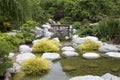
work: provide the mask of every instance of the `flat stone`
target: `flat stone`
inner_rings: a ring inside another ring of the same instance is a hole
[[[32,47],[31,49],[28,45],[20,45],[19,48],[20,53],[28,53],[32,51]]]
[[[79,56],[79,54],[73,51],[65,51],[61,54],[63,54],[67,57]]]
[[[42,58],[44,58],[50,60],[56,60],[61,58],[59,54],[57,53],[43,53]]]
[[[104,54],[108,55],[110,57],[116,58],[120,59],[120,53],[118,52],[109,52]]]
[[[70,46],[65,46],[67,47],[64,47],[60,50],[65,51],[75,51],[75,49]]]
[[[35,58],[36,56],[32,53],[26,53],[22,54],[18,54],[16,57],[16,63],[17,61],[20,65],[21,64],[26,60],[31,58]]]
[[[98,76],[87,75],[85,76],[79,76],[68,79],[70,80],[104,80],[102,77]]]
[[[101,52],[118,52],[118,48],[116,46],[108,44],[101,46],[98,50]]]
[[[85,53],[81,56],[84,58],[89,59],[95,59],[100,58],[100,55],[96,53],[88,52],[89,53]]]

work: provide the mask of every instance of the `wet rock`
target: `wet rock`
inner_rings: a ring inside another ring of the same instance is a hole
[[[100,58],[100,55],[96,53],[88,52],[89,53],[85,53],[81,56],[84,58],[89,59],[96,59]]]

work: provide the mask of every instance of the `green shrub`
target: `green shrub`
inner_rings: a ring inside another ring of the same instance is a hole
[[[27,75],[40,75],[44,74],[48,72],[50,68],[50,66],[47,60],[46,60],[42,58],[34,58],[26,60],[22,65],[22,68]]]
[[[9,52],[13,50],[13,45],[10,43],[4,40],[2,41],[0,41],[0,75],[3,75],[6,71],[6,69],[12,67],[12,59],[11,61],[8,57]]]
[[[104,38],[104,39],[116,42],[116,43],[120,43],[119,35],[120,33],[120,20],[118,20],[110,19],[106,21],[102,21],[97,25],[93,27],[96,28],[95,31],[96,35],[94,35],[100,38],[100,39]],[[114,40],[115,40],[116,41],[114,41]]]
[[[45,38],[45,39],[40,40],[40,41],[33,45],[33,52],[37,53],[48,52],[55,52],[60,50],[60,44],[54,40],[50,40]]]
[[[97,51],[98,49],[101,45],[102,44],[99,44],[91,40],[86,40],[86,41],[79,45],[79,47],[78,47],[81,52],[83,53],[88,52]]]
[[[71,24],[72,23],[72,19],[69,17],[65,17],[61,19],[60,18],[60,23],[63,24]]]
[[[73,28],[78,29],[80,28],[81,24],[80,22],[74,22],[73,24]]]
[[[22,44],[22,40],[15,36],[10,36],[6,34],[2,33],[0,33],[0,41],[5,41],[11,43],[11,46],[12,44],[14,48],[17,48],[20,44],[21,42]]]
[[[94,31],[94,27],[93,26],[89,26],[83,25],[85,26],[81,26],[77,31],[76,34],[80,36],[89,36],[87,35],[91,36],[94,36],[95,35]]]

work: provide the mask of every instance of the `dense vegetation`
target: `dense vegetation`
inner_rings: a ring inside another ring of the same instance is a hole
[[[36,21],[42,23],[48,19],[49,18],[51,18],[55,20],[60,20],[62,22],[66,21],[66,23],[70,23],[74,21],[83,21],[87,19],[88,20],[91,22],[95,22],[105,18],[108,16],[113,16],[115,17],[120,16],[119,14],[120,12],[119,7],[120,9],[120,1],[118,0],[83,0],[44,0],[46,1],[38,0],[24,0],[26,1],[20,0],[1,0],[0,3],[0,31],[4,31],[11,30],[11,28],[17,28],[19,29],[20,24],[21,24],[31,19]]]

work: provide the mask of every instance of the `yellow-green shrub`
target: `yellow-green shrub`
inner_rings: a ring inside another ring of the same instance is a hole
[[[101,45],[102,44],[97,43],[94,41],[90,40],[86,40],[86,41],[79,45],[79,47],[78,47],[81,52],[83,53],[88,52],[97,51],[98,49]]]
[[[46,38],[44,39],[43,39],[39,41],[35,44],[33,46],[33,52],[37,53],[48,52],[55,52],[60,50],[60,43],[54,40],[51,40]]]
[[[50,68],[50,66],[47,60],[46,60],[42,58],[31,58],[33,59],[29,59],[25,61],[22,65],[22,68],[24,72],[28,75],[40,75],[44,74],[48,72]]]

